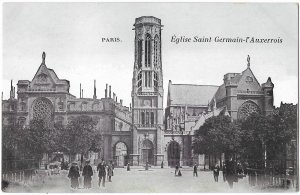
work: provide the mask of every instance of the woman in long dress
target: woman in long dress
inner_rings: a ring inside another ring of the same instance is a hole
[[[72,167],[71,165],[68,175],[68,176],[71,180],[71,188],[75,188],[74,189],[79,187],[79,184],[78,179],[80,176],[79,172],[79,168],[77,167],[77,163],[72,163]]]
[[[92,167],[89,165],[90,161],[88,159],[86,162],[86,165],[84,166],[82,175],[84,176],[84,188],[91,188],[91,184],[93,173]]]

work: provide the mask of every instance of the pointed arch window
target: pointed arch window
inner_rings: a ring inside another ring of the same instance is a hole
[[[141,68],[142,66],[142,49],[143,41],[142,40],[138,40],[138,57],[137,55],[138,59],[138,68]]]
[[[151,124],[154,124],[154,112],[151,112]]]
[[[154,41],[154,66],[156,67],[158,64],[158,44],[159,46],[158,42],[159,44],[159,39],[157,35],[156,34]]]
[[[146,36],[145,45],[145,67],[150,67],[151,61],[151,37],[148,33]]]
[[[138,87],[139,89],[142,85],[142,73],[141,71],[138,75],[138,80],[137,78],[138,83]]]
[[[145,113],[143,112],[141,112],[141,122],[140,120],[141,124],[145,124]]]
[[[144,86],[147,87],[152,87],[152,72],[150,71],[145,71],[144,74],[145,74],[144,81]]]
[[[149,112],[146,112],[146,125],[149,125],[150,123],[150,119]]]

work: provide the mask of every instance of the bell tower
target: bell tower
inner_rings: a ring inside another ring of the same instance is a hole
[[[135,34],[135,57],[132,84],[132,100],[133,150],[132,158],[134,166],[148,163],[150,164],[159,165],[163,159],[162,151],[163,109],[163,79],[161,59],[161,31],[162,29],[161,20],[152,16],[141,16],[143,17],[136,18],[134,26]]]

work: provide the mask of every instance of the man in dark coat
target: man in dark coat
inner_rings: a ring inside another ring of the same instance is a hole
[[[194,176],[198,177],[197,170],[197,165],[196,162],[193,168],[193,176]]]
[[[97,169],[98,172],[99,170],[99,175],[98,173],[99,178],[99,182],[98,184],[100,188],[101,181],[102,179],[102,186],[105,187],[105,183],[106,171],[106,166],[104,161],[102,161],[102,162],[98,164]]]
[[[84,176],[84,188],[91,188],[91,182],[93,174],[93,171],[91,166],[89,165],[90,161],[88,159],[86,162],[86,165],[84,166],[82,175]]]
[[[234,162],[235,161],[231,160],[227,162],[226,165],[226,179],[231,189],[232,187],[233,189],[233,183],[235,180],[235,171]]]
[[[72,167],[71,165],[68,175],[68,176],[71,180],[71,187],[74,188],[78,188],[79,186],[78,178],[80,177],[79,170],[78,166],[77,168],[77,163],[72,163]]]

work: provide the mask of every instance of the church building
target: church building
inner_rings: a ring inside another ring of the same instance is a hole
[[[85,157],[97,161],[97,159],[114,160],[116,166],[123,166],[129,163],[133,165],[147,165],[145,164],[172,166],[178,165],[185,166],[191,166],[194,162],[203,163],[206,156],[194,156],[192,149],[193,133],[202,126],[206,119],[223,113],[229,116],[234,120],[246,117],[253,112],[257,112],[267,115],[274,110],[273,99],[273,91],[274,85],[269,77],[265,83],[260,84],[256,78],[250,67],[250,57],[248,56],[245,70],[240,73],[228,73],[224,75],[223,82],[220,86],[212,85],[175,84],[170,80],[168,84],[167,101],[167,108],[163,107],[164,94],[163,83],[162,54],[162,27],[161,20],[152,16],[143,16],[135,19],[134,28],[134,56],[131,98],[132,98],[132,108],[124,106],[122,99],[118,102],[116,94],[112,92],[111,87],[106,84],[105,97],[98,99],[96,92],[96,81],[94,81],[94,95],[90,98],[83,96],[83,89],[80,89],[80,98],[76,97],[69,92],[70,82],[64,79],[60,79],[54,71],[46,66],[46,53],[42,54],[42,62],[32,80],[19,80],[17,84],[17,92],[11,84],[10,98],[2,101],[2,116],[3,126],[16,123],[23,127],[28,126],[31,119],[42,119],[47,123],[56,123],[65,125],[76,116],[88,116],[97,121],[96,130],[100,132],[103,138],[103,147],[100,153]],[[48,157],[48,161],[54,160]]]

